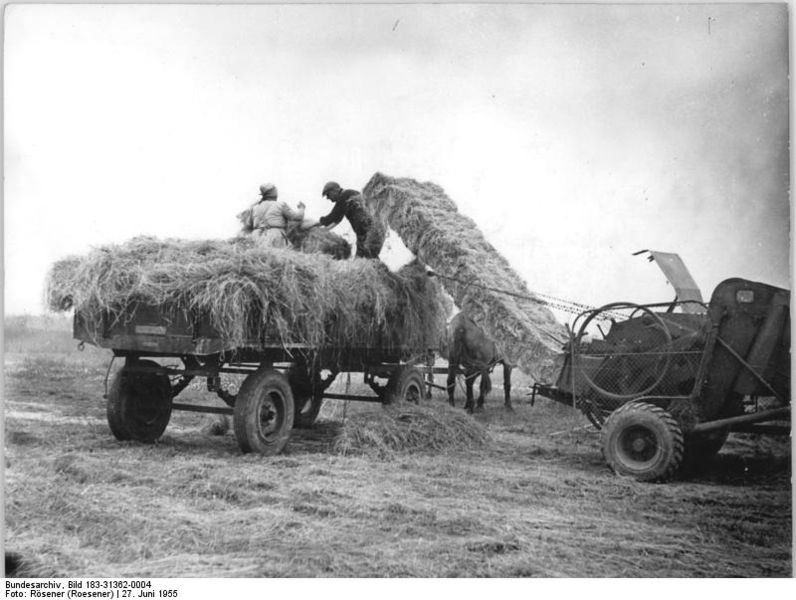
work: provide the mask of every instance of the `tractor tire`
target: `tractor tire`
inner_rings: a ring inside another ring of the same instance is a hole
[[[294,401],[294,417],[293,426],[297,428],[308,428],[312,426],[319,415],[323,402],[323,393],[331,381],[325,385],[318,378],[314,385],[304,368],[294,366],[288,372],[288,377]]]
[[[287,444],[294,421],[294,405],[292,392],[287,377],[282,373],[272,368],[262,368],[246,377],[242,384],[234,404],[233,413],[234,432],[240,448],[243,453],[253,452],[268,456],[280,453]]]
[[[143,442],[152,442],[159,438],[165,430],[169,422],[172,409],[172,391],[168,375],[149,372],[137,372],[134,367],[160,367],[152,360],[137,360],[123,367],[115,376],[108,394],[106,410],[108,423],[112,433],[120,441],[133,440]]]
[[[420,370],[413,366],[405,365],[397,368],[395,372],[389,378],[384,394],[383,401],[384,405],[396,405],[402,403],[407,403],[419,404],[420,400],[425,397],[425,381]]]
[[[619,475],[630,476],[640,481],[662,481],[671,477],[679,468],[683,458],[684,448],[684,438],[679,424],[668,412],[654,405],[641,402],[630,402],[615,410],[603,424],[602,445],[603,456],[612,470]]]

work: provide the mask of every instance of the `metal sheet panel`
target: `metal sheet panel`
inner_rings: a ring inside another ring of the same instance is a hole
[[[652,259],[657,263],[669,282],[675,289],[679,301],[696,301],[700,303],[704,302],[699,288],[680,257],[676,254],[649,250]],[[704,307],[695,303],[687,303],[682,305],[682,310],[687,313],[698,314],[707,312]]]

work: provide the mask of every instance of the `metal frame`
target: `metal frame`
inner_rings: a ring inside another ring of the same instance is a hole
[[[769,433],[786,434],[790,432],[790,427],[758,424],[781,420],[790,420],[791,410],[790,406],[726,418],[697,422],[695,407],[701,395],[709,370],[714,350],[717,344],[721,345],[756,379],[780,401],[785,401],[764,376],[735,351],[720,337],[718,324],[707,320],[707,335],[695,375],[693,387],[687,395],[660,395],[640,396],[632,400],[655,404],[665,409],[675,405],[680,409],[677,417],[686,432],[703,433],[728,428],[732,431],[748,431],[758,433]],[[638,307],[647,309],[664,308],[670,313],[679,305],[696,302],[692,300],[677,301],[639,305],[628,302],[616,302],[603,307],[584,311],[576,316],[571,327],[567,327],[569,338],[567,359],[570,364],[565,363],[563,368],[569,368],[569,382],[571,393],[554,386],[537,383],[532,386],[531,403],[535,402],[537,394],[581,410],[598,429],[601,425],[588,410],[587,401],[578,391],[578,346],[583,334],[583,327],[600,313],[610,309]]]

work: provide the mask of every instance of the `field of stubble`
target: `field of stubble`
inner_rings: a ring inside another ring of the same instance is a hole
[[[792,513],[790,439],[732,435],[722,452],[703,469],[666,484],[645,484],[613,476],[600,457],[599,436],[578,412],[543,400],[530,407],[527,383],[515,380],[515,412],[503,410],[499,375],[485,411],[473,417],[484,425],[491,439],[485,447],[471,450],[399,453],[389,459],[341,454],[333,446],[345,418],[363,411],[384,410],[376,405],[327,401],[314,428],[295,431],[284,455],[270,458],[241,454],[232,432],[216,437],[203,432],[204,414],[176,412],[162,439],[153,445],[116,441],[108,430],[102,393],[110,353],[89,347],[79,353],[66,328],[34,329],[18,321],[6,322],[4,378],[5,429],[5,548],[22,556],[24,576],[79,577],[790,577],[792,573]],[[179,399],[221,404],[198,387],[185,390]],[[350,387],[355,392],[360,380],[352,374]],[[443,403],[441,394],[430,402]]]

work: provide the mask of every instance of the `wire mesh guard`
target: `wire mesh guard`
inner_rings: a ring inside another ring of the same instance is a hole
[[[705,341],[701,317],[677,312],[654,312],[651,307],[625,303],[617,303],[582,313],[576,320],[569,358],[570,368],[563,371],[561,385],[571,389],[577,405],[597,425],[601,424],[610,413],[627,402],[644,397],[663,399],[690,395],[694,387]]]

